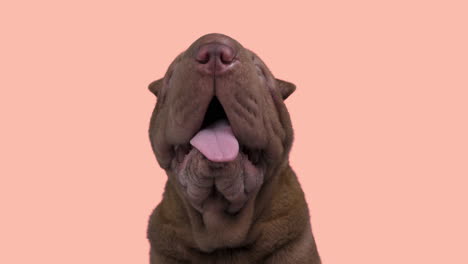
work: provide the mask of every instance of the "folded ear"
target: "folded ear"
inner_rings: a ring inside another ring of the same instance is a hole
[[[296,87],[294,84],[283,80],[277,79],[276,78],[277,86],[282,96],[283,100],[285,100],[295,91]]]
[[[163,79],[162,78],[157,80],[149,84],[148,89],[156,96],[158,96],[163,83]]]

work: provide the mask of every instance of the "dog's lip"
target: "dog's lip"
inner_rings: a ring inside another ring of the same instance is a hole
[[[178,163],[182,163],[187,155],[192,151],[193,147],[188,143],[184,144],[174,146],[174,149],[175,157]]]
[[[262,150],[256,149],[251,149],[244,145],[239,145],[239,156],[240,153],[244,154],[253,165],[259,165],[260,161],[262,160],[263,154]],[[175,159],[179,164],[183,163],[188,154],[195,149],[188,141],[187,143],[176,145],[174,147]],[[210,161],[204,157],[204,159],[212,165],[212,167],[217,167],[222,168],[227,162],[214,162]]]

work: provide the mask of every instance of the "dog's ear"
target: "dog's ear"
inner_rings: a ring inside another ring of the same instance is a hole
[[[162,86],[163,82],[163,78],[156,80],[149,84],[148,89],[156,96],[158,96]]]
[[[283,80],[277,79],[276,78],[277,86],[282,96],[283,100],[285,100],[295,91],[296,87],[294,84]]]

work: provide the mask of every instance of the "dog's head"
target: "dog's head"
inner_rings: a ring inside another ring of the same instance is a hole
[[[217,34],[209,34],[198,39],[184,52],[173,61],[164,77],[151,83],[148,89],[157,96],[157,103],[151,119],[149,134],[153,149],[159,163],[168,173],[170,181],[180,187],[192,207],[202,214],[210,210],[221,210],[227,214],[235,215],[243,208],[248,200],[261,188],[262,184],[275,174],[280,168],[286,165],[293,135],[289,116],[283,101],[296,89],[293,84],[275,78],[258,56],[228,36]]]

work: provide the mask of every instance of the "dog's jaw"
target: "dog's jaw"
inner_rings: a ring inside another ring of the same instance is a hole
[[[205,158],[197,149],[193,148],[184,158],[181,163],[173,162],[173,168],[176,173],[177,180],[184,192],[184,196],[199,213],[203,214],[208,210],[234,215],[238,213],[255,191],[259,189],[263,182],[263,171],[261,168],[254,166],[244,153],[240,153],[235,159],[229,162],[212,162]]]

